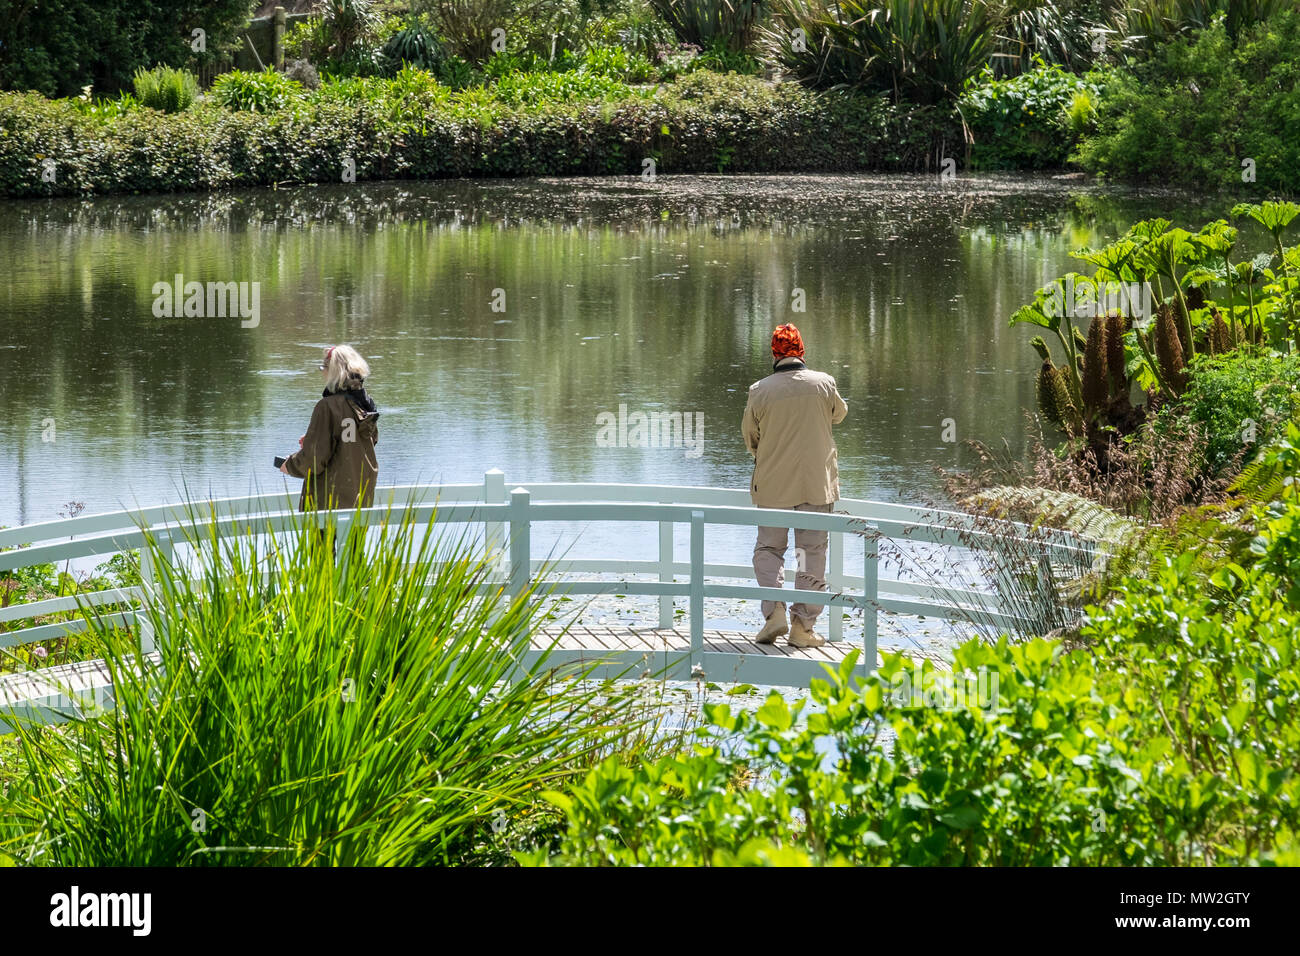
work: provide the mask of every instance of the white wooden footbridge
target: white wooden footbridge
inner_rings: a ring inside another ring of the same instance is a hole
[[[878,615],[888,613],[1014,626],[991,592],[881,578],[879,571],[881,539],[900,539],[968,549],[997,544],[986,523],[958,513],[855,499],[841,499],[831,514],[753,508],[746,491],[713,488],[623,484],[531,483],[507,491],[504,473],[493,469],[480,484],[417,485],[379,489],[373,508],[333,513],[341,528],[351,522],[380,522],[393,509],[410,508],[416,519],[455,525],[482,525],[485,547],[500,555],[498,583],[515,596],[532,587],[545,594],[650,596],[658,600],[657,628],[579,624],[541,628],[520,666],[532,669],[545,654],[545,668],[576,662],[596,663],[598,676],[657,676],[795,687],[825,673],[824,665],[838,666],[853,647],[861,647],[861,672],[877,666]],[[108,556],[141,548],[150,537],[164,557],[193,530],[195,512],[222,534],[272,533],[293,528],[299,520],[296,491],[90,515],[1,530],[0,549],[0,573],[34,565]],[[756,527],[762,525],[830,531],[825,592],[760,587],[753,583],[751,566],[707,561],[707,529],[713,526]],[[0,607],[0,649],[46,641],[87,629],[87,612],[108,623],[140,629],[143,653],[153,652],[144,605],[160,596],[147,547],[141,550],[141,586]],[[85,699],[112,706],[112,689],[103,661],[87,661],[0,674],[0,734],[12,731],[4,715],[55,723],[74,717]],[[812,650],[753,643],[747,633],[705,628],[705,602],[709,597],[829,605],[829,642]],[[543,524],[586,525],[596,522],[634,523],[658,528],[658,558],[640,560],[617,556],[534,558],[532,527]],[[1072,535],[1035,533],[1045,561],[1089,559],[1093,544]],[[844,608],[863,614],[861,645],[843,640]],[[689,537],[689,560],[676,560],[673,547],[679,526]],[[853,548],[863,555],[860,573],[845,574],[845,557]],[[688,601],[687,627],[675,624],[675,597]],[[81,611],[73,620],[41,623],[41,617]]]

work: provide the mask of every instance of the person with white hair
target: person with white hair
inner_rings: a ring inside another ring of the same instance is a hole
[[[328,348],[319,367],[324,376],[325,388],[313,411],[307,433],[299,439],[300,450],[284,460],[280,470],[286,475],[303,479],[299,510],[369,507],[372,503],[378,475],[376,452],[379,413],[373,399],[365,392],[364,381],[371,374],[368,364],[356,350],[346,344]]]

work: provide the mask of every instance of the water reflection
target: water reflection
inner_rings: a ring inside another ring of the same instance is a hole
[[[0,203],[0,254],[10,273],[0,292],[3,323],[0,440],[9,450],[0,479],[0,525],[46,520],[75,500],[92,512],[175,499],[182,489],[221,496],[281,487],[269,460],[297,443],[318,390],[317,349],[340,340],[357,345],[375,369],[371,390],[384,411],[380,448],[382,482],[478,481],[487,467],[503,467],[509,480],[642,481],[746,487],[750,468],[738,430],[746,387],[769,370],[765,342],[773,324],[794,320],[804,331],[810,364],[836,375],[851,412],[838,437],[845,495],[916,502],[938,493],[933,467],[963,464],[963,448],[941,440],[943,419],[953,419],[958,437],[1022,443],[1034,369],[1026,330],[1007,328],[1007,316],[1043,282],[1070,266],[1069,250],[1100,241],[1159,211],[1193,227],[1223,210],[1170,195],[1105,192],[1050,178],[994,176],[945,184],[925,176],[794,176],[460,182],[299,188],[278,191]],[[704,414],[703,453],[598,445],[597,415],[628,407]],[[194,282],[259,282],[261,319],[249,329],[236,318],[157,318],[152,287],[179,274]],[[807,311],[791,310],[798,289]]]

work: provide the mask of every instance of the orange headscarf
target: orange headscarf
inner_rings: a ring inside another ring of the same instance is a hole
[[[771,346],[773,354],[776,359],[792,356],[803,358],[804,353],[804,347],[801,335],[798,329],[792,324],[787,323],[777,327],[772,334]]]

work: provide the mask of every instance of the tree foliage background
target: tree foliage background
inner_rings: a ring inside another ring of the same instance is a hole
[[[193,68],[238,41],[255,5],[251,0],[0,0],[0,89],[35,90],[48,96],[75,95],[88,85],[105,92],[130,87],[134,70],[162,63]],[[195,29],[203,29],[205,51],[197,52],[191,47]]]

